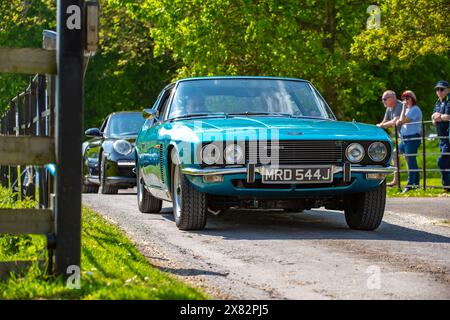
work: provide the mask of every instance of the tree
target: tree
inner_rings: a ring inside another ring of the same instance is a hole
[[[98,126],[108,113],[120,110],[132,110],[141,109],[152,104],[163,86],[173,77],[173,69],[174,63],[169,57],[153,58],[153,43],[150,37],[147,22],[133,19],[126,10],[107,0],[100,0],[101,12],[101,49],[95,56],[90,59],[85,78],[85,127]],[[42,47],[42,30],[47,29],[56,30],[56,13],[55,0],[1,0],[0,5],[0,47]],[[26,76],[14,74],[0,74],[0,113],[6,108],[11,98],[28,85],[31,76]]]
[[[42,32],[44,29],[55,28],[54,18],[55,12],[53,1],[49,0],[32,1],[16,0],[2,1],[0,3],[0,47],[42,47]],[[27,86],[31,76],[12,74],[0,74],[0,113],[6,108],[11,98],[21,90]]]
[[[138,3],[127,0],[113,0],[116,4],[125,7],[134,19],[155,23],[148,25],[150,34],[155,40],[155,56],[171,55],[179,64],[176,77],[215,75],[265,75],[301,77],[311,80],[324,94],[326,99],[340,118],[358,118],[364,121],[376,121],[377,114],[384,112],[378,98],[386,87],[402,88],[409,77],[402,79],[391,77],[392,73],[403,74],[421,69],[418,63],[428,63],[435,56],[445,55],[444,43],[449,43],[447,34],[443,31],[447,19],[441,19],[446,9],[442,0],[415,1],[409,0],[381,0],[383,28],[388,31],[366,30],[367,5],[365,1],[326,0],[322,1],[308,0],[297,1],[253,0],[145,0]],[[438,45],[429,45],[424,50],[405,50],[405,57],[410,57],[412,62],[408,64],[384,63],[373,56],[384,55],[389,58],[403,54],[402,47],[392,46],[385,50],[379,43],[384,41],[377,36],[400,37],[404,30],[399,26],[405,26],[419,33],[418,42],[425,41],[429,44],[437,41]],[[430,63],[427,75],[437,74],[442,68]],[[402,12],[418,12],[417,18]],[[422,59],[414,59],[414,53],[420,53]],[[432,8],[443,11],[439,13],[430,13]],[[417,26],[427,26],[418,31]],[[444,67],[449,64],[443,59]]]

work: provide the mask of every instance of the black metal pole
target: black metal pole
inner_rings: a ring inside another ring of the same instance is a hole
[[[45,109],[46,97],[46,83],[44,75],[39,75],[37,81],[37,113],[39,121],[38,136],[46,136],[46,131],[45,122],[46,118],[41,116]],[[40,167],[38,171],[39,177],[39,184],[38,188],[39,192],[39,208],[48,208],[47,195],[47,178],[44,167]]]
[[[57,51],[56,110],[56,140],[57,158],[55,210],[56,220],[56,237],[55,270],[58,275],[68,276],[67,271],[69,266],[80,266],[81,244],[81,154],[82,132],[83,100],[83,55],[84,51],[83,0],[57,0]]]
[[[426,132],[425,124],[422,120],[422,153],[423,159],[422,164],[423,170],[422,168],[423,176],[423,189],[426,190],[426,149],[426,138],[425,140]]]
[[[10,166],[10,187],[12,192],[14,192],[13,200],[16,201],[18,200],[18,196],[17,193],[15,193],[17,189],[14,188],[14,184],[18,185],[18,167],[13,165],[14,166]],[[12,102],[10,107],[9,118],[10,121],[9,126],[9,131],[10,135],[15,136],[16,136],[16,127],[17,123],[16,122],[16,108],[14,102]]]
[[[37,123],[38,119],[35,119],[38,113],[37,106],[37,99],[36,90],[37,86],[35,81],[31,78],[30,85],[30,125],[30,135],[34,136],[38,136],[37,129],[38,125]],[[29,178],[27,187],[26,192],[27,196],[30,196],[31,199],[36,200],[36,176],[37,170],[31,165],[28,169]]]
[[[7,186],[7,179],[6,181],[7,173],[7,167],[6,165],[2,165],[0,168],[0,175],[1,183],[2,187],[6,188]],[[5,122],[5,114],[3,113],[0,117],[0,124],[1,128],[0,129],[0,133],[1,135],[5,135],[5,127],[6,129]]]
[[[30,116],[30,98],[27,92],[27,87],[23,92],[24,106],[23,111],[24,109],[23,116],[23,124],[25,128],[22,132],[22,134],[27,136],[30,135],[30,131],[28,128],[28,123]],[[21,164],[19,172],[20,176],[19,182],[20,180],[20,196],[22,200],[26,194],[24,185],[25,181],[25,176],[26,166],[22,165]],[[19,127],[21,126],[19,123]]]
[[[396,158],[397,166],[396,170],[397,178],[397,186],[399,190],[400,192],[401,190],[401,184],[400,165],[400,161],[399,152],[398,145],[399,147],[398,140],[398,128],[399,127],[395,126],[395,142]]]

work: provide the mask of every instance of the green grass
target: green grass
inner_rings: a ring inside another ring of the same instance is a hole
[[[208,299],[206,295],[199,290],[188,286],[175,278],[152,267],[147,260],[124,234],[120,229],[105,220],[98,214],[87,208],[83,208],[81,279],[80,289],[69,289],[63,279],[45,275],[43,271],[37,267],[37,263],[23,276],[13,276],[5,281],[0,281],[0,299]],[[33,260],[46,258],[45,239],[40,236],[22,236],[0,235],[0,260]],[[14,203],[9,200],[12,196],[8,191],[0,188],[0,207],[29,207],[33,205],[32,201]]]

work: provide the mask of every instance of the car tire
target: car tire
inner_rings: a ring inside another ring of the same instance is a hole
[[[118,187],[114,186],[108,185],[106,179],[106,159],[102,153],[100,167],[100,190],[101,194],[117,194],[118,192]]]
[[[377,229],[381,223],[384,214],[386,198],[386,183],[384,180],[378,187],[366,192],[352,195],[347,200],[345,206],[345,216],[347,224],[351,229],[371,231]]]
[[[208,210],[207,201],[207,197],[205,193],[200,192],[195,189],[182,172],[179,164],[174,163],[172,170],[171,188],[173,204],[173,209],[176,225],[181,230],[201,230],[205,228]]]
[[[139,166],[137,166],[137,199],[139,211],[143,213],[160,213],[162,206],[162,200],[158,199],[153,196],[145,189],[144,182],[141,176]]]
[[[90,184],[85,184],[83,181],[82,186],[82,193],[98,193],[99,187],[98,185]]]

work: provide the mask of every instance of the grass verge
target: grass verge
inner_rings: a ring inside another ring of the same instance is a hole
[[[0,281],[0,299],[208,299],[206,295],[199,290],[191,287],[179,281],[172,276],[155,269],[124,234],[119,228],[103,219],[100,215],[89,209],[83,208],[81,279],[79,289],[70,289],[62,278],[51,277],[46,275],[38,268],[37,263],[22,276],[13,276],[5,281]],[[0,260],[34,260],[46,258],[45,239],[41,236],[22,236],[0,235]],[[33,205],[32,201],[14,203],[8,200],[12,196],[4,189],[0,189],[0,207],[29,207]]]
[[[387,188],[387,196],[390,197],[446,197],[450,198],[450,194],[445,192],[443,188],[428,188],[424,190],[421,184],[421,188],[419,189],[412,190],[402,195],[402,190],[400,190],[396,187],[391,187]],[[438,186],[442,183],[440,178],[427,178],[427,185],[431,185]],[[407,183],[407,176],[401,178],[403,189]],[[388,181],[393,178],[388,179]]]

